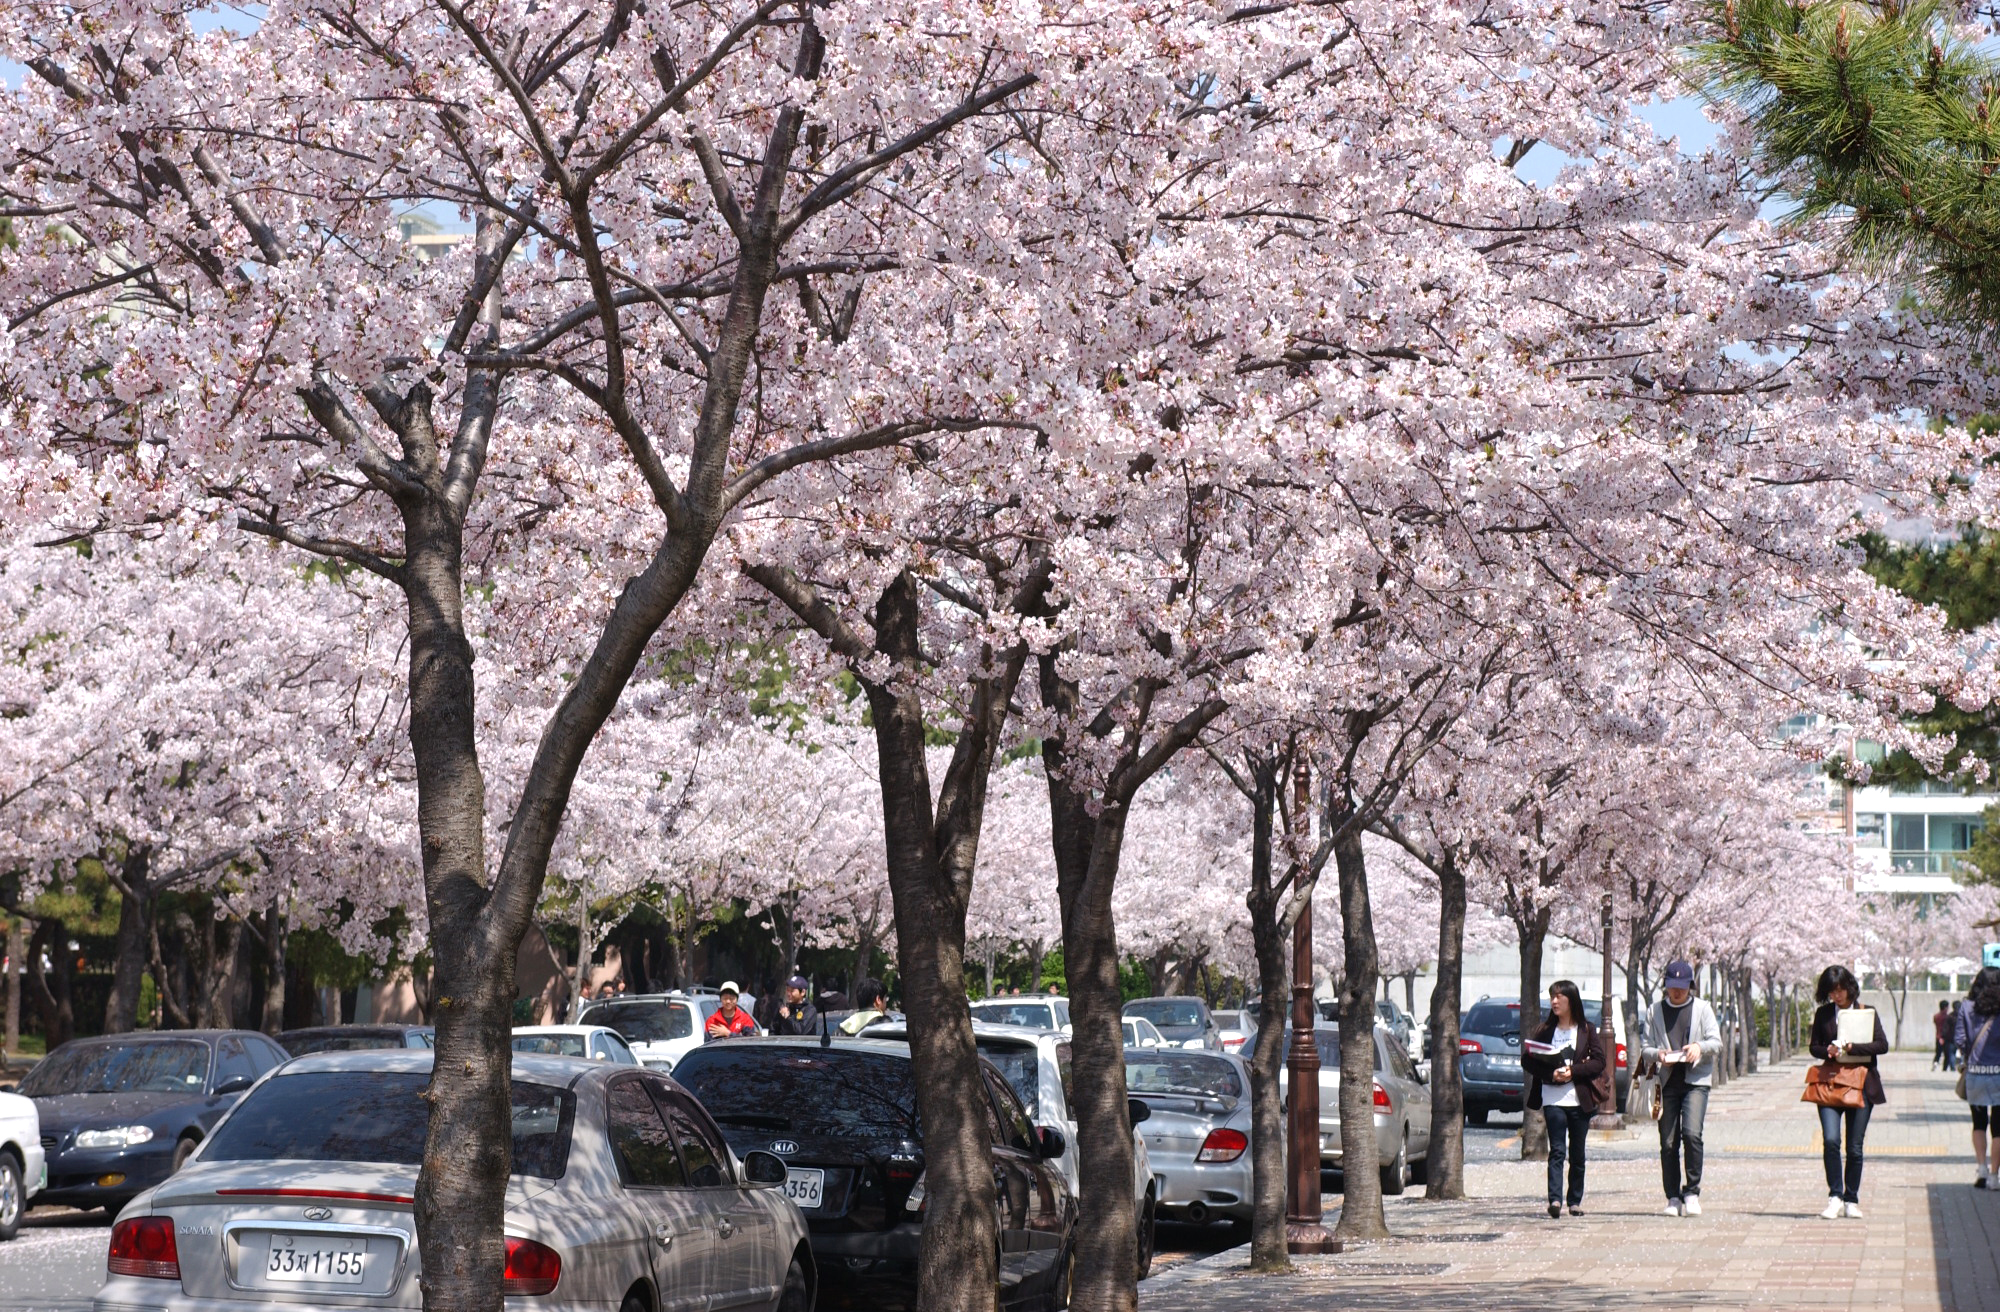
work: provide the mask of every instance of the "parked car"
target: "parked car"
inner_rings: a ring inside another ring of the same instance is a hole
[[[1068,1037],[1060,1031],[1012,1026],[997,1026],[974,1021],[975,1042],[980,1054],[1006,1078],[1036,1126],[1059,1126],[1065,1130],[1067,1142],[1056,1161],[1072,1191],[1080,1195],[1080,1155],[1071,1097],[1071,1047]],[[1130,1105],[1134,1126],[1133,1202],[1137,1237],[1137,1279],[1145,1279],[1149,1275],[1155,1246],[1156,1190],[1147,1144],[1138,1127],[1151,1113],[1145,1104],[1134,1100]],[[866,1037],[907,1042],[907,1027],[897,1024],[869,1028]]]
[[[1148,1019],[1173,1046],[1221,1051],[1220,1031],[1204,1001],[1198,997],[1174,996],[1141,999],[1126,1003],[1122,1010],[1123,1017]]]
[[[1211,1013],[1217,1026],[1223,1051],[1236,1054],[1244,1053],[1248,1044],[1255,1036],[1257,1025],[1256,1019],[1243,1009],[1217,1010]]]
[[[1407,1012],[1394,1000],[1386,998],[1377,998],[1377,1020],[1389,1030],[1405,1053],[1415,1060],[1418,1054],[1415,1045],[1415,1023]]]
[[[423,1292],[412,1201],[427,1128],[431,1052],[377,1050],[308,1055],[256,1085],[178,1174],[127,1206],[111,1233],[108,1279],[96,1304],[180,1312],[302,1303],[419,1307]],[[512,1064],[512,1174],[505,1192],[505,1295],[533,1296],[533,1308],[690,1312],[741,1305],[811,1312],[815,1276],[803,1220],[781,1191],[784,1165],[765,1153],[739,1162],[706,1112],[673,1081],[655,1072],[577,1059],[516,1055]]]
[[[304,1028],[285,1031],[276,1036],[277,1042],[294,1057],[317,1052],[407,1048],[431,1049],[435,1046],[434,1028],[427,1026],[376,1025],[341,1025]]]
[[[789,1167],[785,1192],[804,1212],[822,1284],[820,1307],[895,1308],[913,1306],[925,1196],[923,1141],[917,1119],[915,1082],[907,1043],[868,1038],[767,1037],[706,1045],[682,1058],[675,1079],[712,1111],[737,1153],[771,1152]],[[1010,1310],[1066,1307],[1077,1201],[1058,1164],[1068,1141],[1060,1128],[1036,1125],[1000,1071],[982,1060],[987,1105],[979,1111],[994,1131],[995,1200],[1001,1226],[999,1305]]]
[[[263,1034],[243,1031],[170,1031],[71,1040],[48,1055],[23,1079],[18,1091],[35,1101],[47,1163],[47,1185],[39,1201],[82,1208],[105,1207],[114,1210],[176,1171],[254,1080],[291,1057]]]
[[[1518,997],[1488,997],[1474,1004],[1461,1021],[1459,1045],[1461,1078],[1466,1119],[1474,1125],[1485,1124],[1491,1111],[1522,1112],[1526,1093],[1520,1063],[1520,1005]],[[1621,1108],[1629,1096],[1631,1073],[1626,1045],[1616,1032],[1623,1026],[1618,1007],[1613,1009],[1614,1093]],[[1595,1026],[1601,1026],[1602,1000],[1583,999],[1585,1016]]]
[[[640,1065],[638,1057],[617,1031],[605,1025],[579,1025],[516,1027],[512,1032],[511,1047],[514,1052],[573,1057],[630,1065]]]
[[[1069,999],[1055,995],[1021,995],[983,999],[971,1003],[972,1017],[975,1021],[1050,1030],[1068,1030],[1071,1026]]]
[[[714,994],[673,992],[653,995],[631,995],[589,1003],[579,1017],[578,1024],[609,1027],[625,1039],[642,1065],[670,1072],[682,1056],[705,1043],[706,1020],[719,1009],[719,999]]]
[[[38,1110],[32,1099],[13,1093],[0,1093],[0,1242],[12,1239],[17,1233],[22,1216],[45,1184],[45,1161]]]
[[[1378,1025],[1373,1030],[1374,1047],[1372,1096],[1377,1153],[1383,1193],[1400,1195],[1410,1183],[1423,1181],[1430,1138],[1431,1094],[1406,1053],[1386,1027]],[[1344,1153],[1341,1139],[1339,1027],[1335,1025],[1315,1026],[1313,1034],[1320,1056],[1320,1150],[1322,1170],[1342,1170]],[[1288,1095],[1288,1073],[1280,1068],[1280,1097]],[[1284,1037],[1289,1051],[1290,1032]]]
[[[1142,1129],[1156,1183],[1158,1214],[1169,1219],[1201,1224],[1220,1219],[1247,1226],[1254,1210],[1250,1147],[1251,1117],[1249,1069],[1242,1059],[1233,1055],[1170,1049],[1126,1051],[1127,1092],[1150,1110]]]
[[[1158,1029],[1149,1021],[1140,1016],[1122,1019],[1123,1045],[1129,1048],[1155,1048],[1169,1045]]]

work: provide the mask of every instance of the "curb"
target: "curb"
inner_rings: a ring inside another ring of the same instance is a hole
[[[1149,1291],[1173,1287],[1199,1274],[1206,1274],[1232,1266],[1246,1265],[1250,1244],[1246,1242],[1207,1256],[1177,1265],[1140,1283],[1139,1291],[1143,1294]],[[1236,1257],[1240,1252],[1244,1256]]]

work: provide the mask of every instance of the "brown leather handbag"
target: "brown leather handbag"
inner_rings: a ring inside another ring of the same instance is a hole
[[[1802,1101],[1839,1109],[1857,1109],[1866,1106],[1865,1086],[1868,1067],[1864,1065],[1851,1065],[1829,1062],[1808,1069]]]

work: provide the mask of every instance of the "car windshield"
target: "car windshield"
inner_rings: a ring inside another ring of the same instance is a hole
[[[1128,1090],[1134,1094],[1174,1094],[1234,1098],[1243,1096],[1242,1082],[1233,1064],[1225,1059],[1188,1052],[1163,1052],[1142,1057],[1128,1056],[1126,1062]]]
[[[400,1035],[372,1034],[355,1035],[321,1034],[284,1039],[284,1045],[293,1056],[302,1056],[319,1052],[397,1049],[406,1046]]]
[[[582,1057],[587,1055],[585,1037],[577,1034],[515,1034],[511,1041],[512,1050],[516,1052],[560,1056]]]
[[[1507,1036],[1520,1034],[1520,1009],[1518,1004],[1507,1004],[1483,1001],[1472,1008],[1461,1025],[1461,1031],[1465,1033]]]
[[[336,1071],[282,1074],[268,1080],[247,1095],[209,1138],[203,1161],[337,1161],[417,1167],[421,1164],[429,1121],[428,1072]],[[564,1174],[569,1147],[574,1098],[567,1090],[517,1080],[511,1083],[513,1173],[552,1180]]]
[[[1160,1027],[1201,1027],[1204,1023],[1201,1004],[1193,1001],[1147,1000],[1127,1004],[1124,1010],[1125,1015],[1143,1018]]]
[[[205,1083],[209,1064],[209,1047],[204,1043],[183,1040],[69,1045],[62,1047],[38,1064],[22,1081],[18,1092],[31,1097],[128,1092],[200,1093]]]
[[[1031,1117],[1038,1116],[1039,1058],[1035,1048],[1018,1044],[995,1044],[980,1041],[977,1046],[980,1053],[999,1070],[1019,1097]]]
[[[986,1002],[973,1005],[972,1018],[983,1022],[1024,1026],[1035,1028],[1055,1028],[1052,1006],[1045,1002]]]
[[[695,1050],[677,1064],[673,1077],[696,1097],[720,1124],[794,1133],[828,1134],[861,1133],[920,1139],[910,1059],[881,1053],[771,1046],[717,1044]]]
[[[693,1021],[688,1005],[652,1000],[613,1001],[588,1008],[580,1018],[580,1023],[605,1026],[616,1030],[629,1042],[652,1042],[688,1038],[694,1035]]]

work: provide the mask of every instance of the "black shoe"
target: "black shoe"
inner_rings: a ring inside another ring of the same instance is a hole
[[[1984,1176],[1980,1176],[1976,1178],[1973,1188],[1978,1189],[1985,1190],[1990,1188],[1988,1177]]]
[[[1551,1219],[1559,1219],[1562,1211],[1562,1207],[1560,1203],[1551,1201],[1548,1205],[1548,1214]]]
[[[1580,1217],[1584,1215],[1581,1205],[1577,1204],[1571,1204],[1568,1208],[1569,1215],[1573,1217]]]

